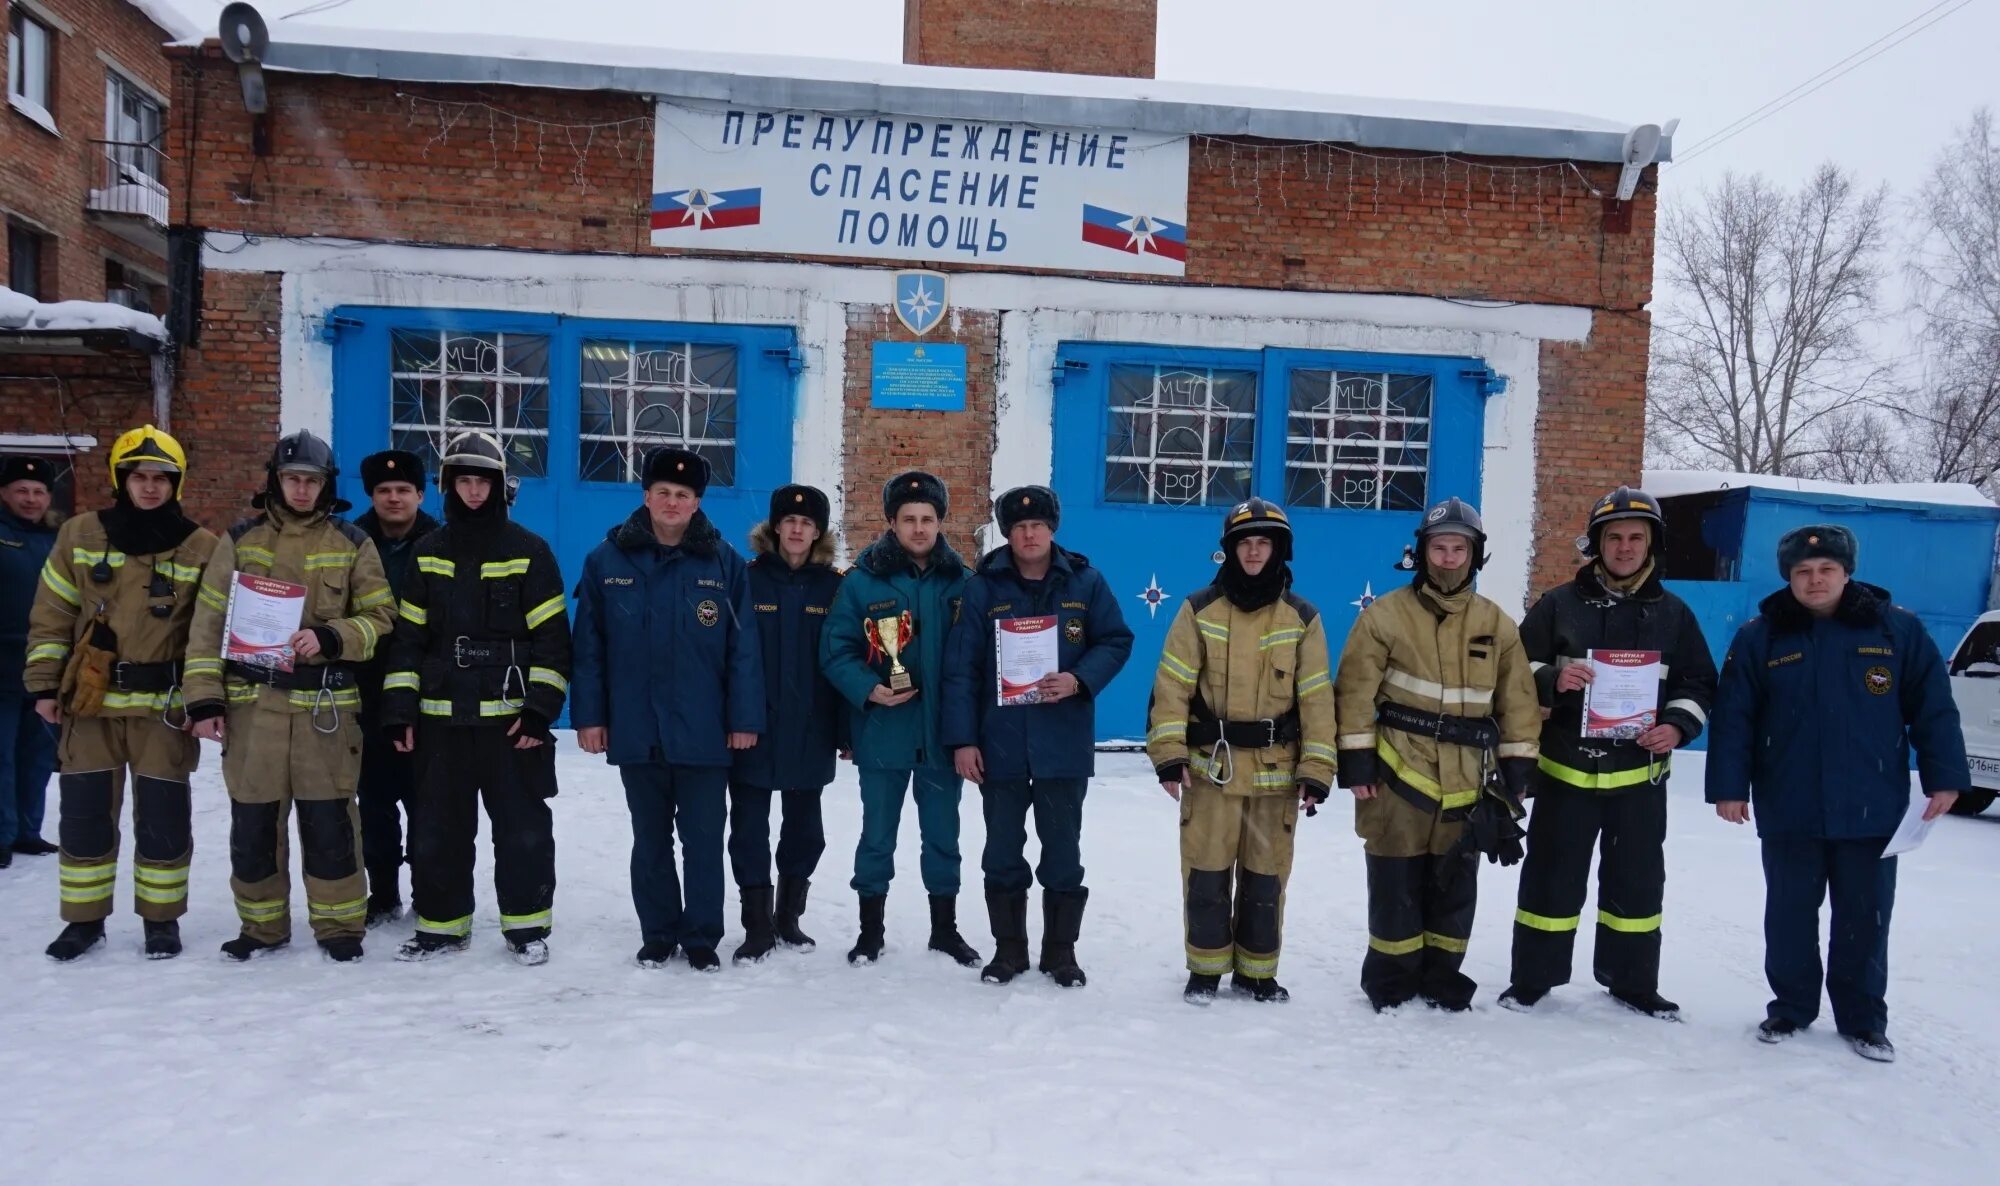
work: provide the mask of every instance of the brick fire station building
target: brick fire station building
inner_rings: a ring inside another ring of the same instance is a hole
[[[1640,475],[1657,174],[1649,167],[1629,202],[1615,197],[1629,123],[1548,112],[1372,100],[1154,81],[1154,0],[1039,0],[979,6],[908,1],[902,66],[456,36],[441,38],[276,24],[263,61],[269,112],[247,112],[237,68],[211,40],[170,50],[173,223],[201,231],[197,316],[185,319],[173,426],[195,453],[194,512],[219,525],[241,513],[275,433],[303,426],[330,436],[351,471],[363,453],[392,445],[433,451],[449,427],[474,424],[500,433],[523,480],[516,517],[552,538],[567,569],[635,504],[636,459],[653,443],[686,442],[715,464],[707,510],[739,541],[775,486],[796,479],[831,489],[849,554],[879,530],[879,484],[902,467],[930,467],[948,480],[960,550],[977,548],[992,495],[1018,482],[1049,482],[1064,500],[1061,540],[1104,570],[1146,647],[1157,647],[1179,598],[1209,579],[1222,509],[1253,493],[1287,503],[1299,537],[1298,583],[1338,637],[1367,598],[1404,578],[1394,569],[1424,504],[1455,493],[1483,507],[1495,553],[1481,587],[1513,607],[1569,573],[1578,525],[1595,493]],[[1108,735],[1138,733],[1144,681],[1123,680],[1102,713]]]

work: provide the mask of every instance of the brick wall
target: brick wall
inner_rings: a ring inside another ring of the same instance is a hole
[[[60,136],[54,135],[10,105],[0,105],[0,212],[32,224],[50,238],[44,245],[44,299],[104,299],[107,255],[159,277],[165,264],[157,254],[112,235],[86,217],[84,205],[89,189],[103,185],[102,150],[91,141],[105,139],[106,54],[116,61],[122,72],[163,98],[172,90],[171,73],[161,45],[168,35],[122,0],[38,0],[35,9],[70,27],[67,34],[57,28],[52,110]],[[7,246],[0,235],[0,284],[8,274]],[[12,0],[0,0],[0,28],[4,26]]]
[[[96,448],[73,457],[76,474],[74,489],[77,510],[90,510],[104,505],[109,496],[106,460],[109,447],[123,430],[151,419],[152,387],[150,359],[136,356],[112,359],[71,354],[11,354],[0,355],[0,430],[23,435],[95,436]]]
[[[945,535],[969,563],[976,560],[973,532],[989,518],[999,324],[997,313],[958,311],[922,340],[964,345],[967,351],[967,400],[963,414],[872,408],[870,402],[872,345],[878,340],[915,341],[888,306],[847,306],[843,428],[843,462],[846,509],[843,526],[851,553],[857,552],[884,530],[880,490],[890,477],[910,469],[924,469],[944,479],[950,503]]]
[[[1530,580],[1531,598],[1569,579],[1582,561],[1572,542],[1583,530],[1591,506],[1606,490],[1638,481],[1643,453],[1646,367],[1651,318],[1644,312],[1597,311],[1587,343],[1544,343],[1540,353],[1541,395],[1537,427],[1538,479],[1535,526],[1537,549]]]
[[[248,500],[265,485],[263,470],[277,436],[279,420],[279,325],[282,303],[279,274],[210,272],[206,275],[200,346],[183,351],[172,429],[189,451],[191,474],[185,497],[190,514],[218,530],[252,513]]]
[[[983,4],[960,0],[905,0],[903,62],[916,64],[1152,78],[1154,74],[1158,0],[987,0]]]

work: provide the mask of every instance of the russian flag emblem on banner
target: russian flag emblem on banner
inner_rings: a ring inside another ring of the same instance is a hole
[[[693,189],[657,193],[652,197],[651,228],[657,230],[691,227],[700,230],[755,225],[761,222],[761,187],[728,190]]]
[[[1180,262],[1186,261],[1186,229],[1184,225],[1147,215],[1125,213],[1085,203],[1082,212],[1082,239],[1090,243],[1133,254],[1152,254]]]

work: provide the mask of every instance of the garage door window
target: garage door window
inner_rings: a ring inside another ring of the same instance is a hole
[[[391,333],[391,446],[419,454],[432,474],[447,438],[458,430],[477,429],[498,435],[509,456],[509,471],[523,477],[543,477],[547,469],[549,426],[549,339],[537,334],[398,329]]]

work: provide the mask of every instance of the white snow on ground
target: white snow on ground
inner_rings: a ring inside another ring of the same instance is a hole
[[[474,951],[439,963],[403,966],[388,958],[408,922],[373,932],[365,964],[339,968],[315,953],[295,891],[297,947],[242,967],[223,962],[215,946],[236,931],[225,875],[228,810],[212,746],[197,777],[197,857],[183,959],[143,962],[125,874],[110,944],[75,966],[52,965],[39,952],[56,931],[56,858],[20,858],[0,878],[0,1140],[6,1182],[82,1185],[141,1182],[593,1186],[633,1183],[1284,1183],[1457,1181],[1495,1183],[1966,1183],[1991,1181],[2000,1052],[1991,976],[2000,963],[2000,819],[1947,819],[1902,869],[1891,964],[1893,1067],[1862,1062],[1822,1024],[1789,1045],[1767,1049],[1749,1036],[1762,1011],[1761,880],[1753,833],[1721,823],[1699,800],[1700,755],[1680,757],[1669,862],[1664,990],[1686,1007],[1685,1025],[1625,1013],[1589,983],[1569,986],[1529,1017],[1492,1006],[1506,971],[1515,871],[1488,866],[1468,969],[1483,985],[1475,1013],[1372,1015],[1355,985],[1366,933],[1361,852],[1345,804],[1302,822],[1281,977],[1296,995],[1286,1007],[1225,1000],[1205,1012],[1182,1004],[1175,813],[1137,755],[1104,756],[1084,832],[1092,898],[1080,949],[1091,985],[1065,993],[1037,974],[1002,990],[926,951],[914,812],[907,812],[884,963],[847,968],[855,896],[844,885],[860,816],[851,769],[826,794],[830,845],[804,926],[822,946],[714,976],[637,969],[626,873],[629,831],[618,780],[564,737],[554,961],[532,970],[504,958],[484,860]],[[965,933],[990,955],[978,894],[979,809],[967,791]]]

